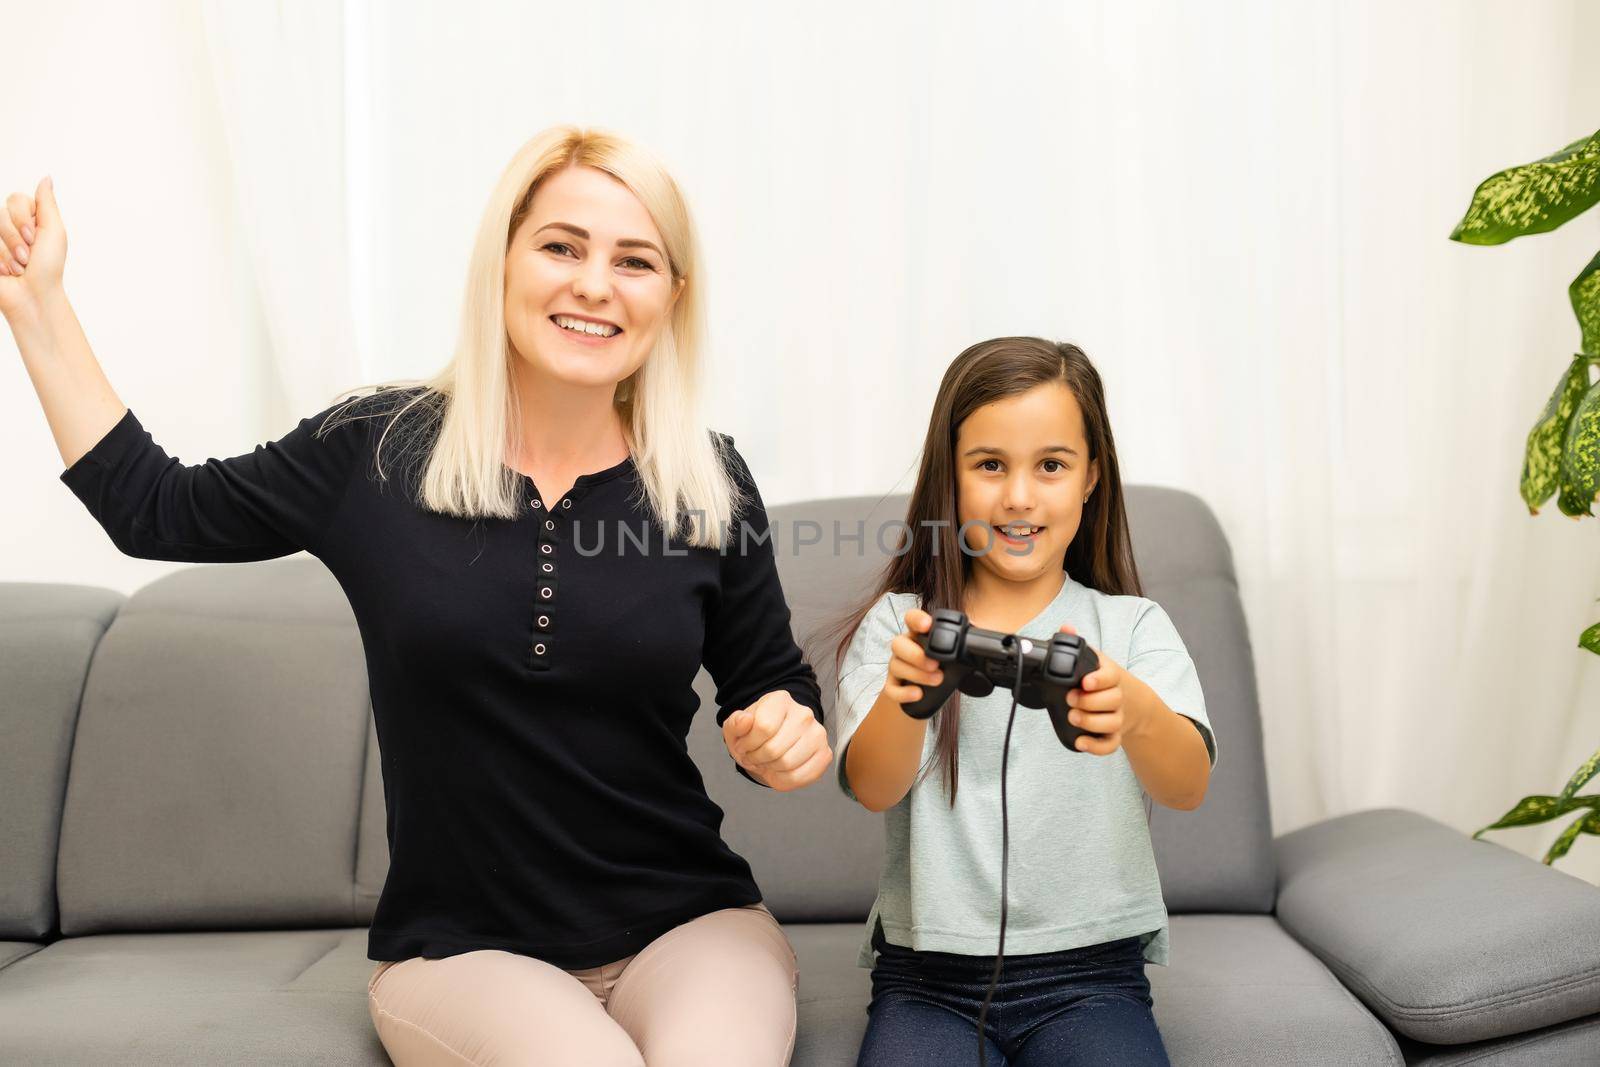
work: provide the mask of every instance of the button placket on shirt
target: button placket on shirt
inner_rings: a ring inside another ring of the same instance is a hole
[[[555,510],[571,511],[572,499],[570,495],[551,508],[546,509],[536,491],[531,506],[539,516],[537,530],[538,551],[535,558],[534,625],[535,634],[532,646],[531,666],[539,671],[549,669],[551,655],[554,609],[558,587],[557,547],[559,542],[555,535],[556,523],[550,516]]]

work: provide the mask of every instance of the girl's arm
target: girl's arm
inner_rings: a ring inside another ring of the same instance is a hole
[[[1152,688],[1130,672],[1123,670],[1121,675],[1128,725],[1123,737],[1123,745],[1132,768],[1146,791],[1157,804],[1180,810],[1194,810],[1200,806],[1208,789],[1211,761],[1203,736],[1193,722],[1170,709]]]
[[[846,773],[852,790],[861,804],[871,811],[882,812],[900,801],[910,789],[918,770],[929,720],[918,720],[904,713],[899,702],[889,697],[887,685],[848,744],[846,750]]]
[[[1097,735],[1078,739],[1078,750],[1105,757],[1122,747],[1134,773],[1153,801],[1172,808],[1192,811],[1202,804],[1215,760],[1215,748],[1208,722],[1174,712],[1148,682],[1097,649],[1099,665],[1068,697],[1070,722]],[[1128,661],[1159,680],[1169,694],[1177,694],[1184,707],[1193,707],[1204,717],[1203,699],[1194,666],[1174,626],[1160,605],[1150,601],[1135,624]],[[1076,633],[1070,623],[1061,627],[1063,632]]]
[[[904,712],[901,705],[921,698],[921,684],[936,685],[943,674],[911,636],[912,631],[925,634],[931,627],[932,616],[924,610],[914,609],[905,614],[906,631],[893,639],[885,684],[864,720],[846,743],[844,771],[851,791],[863,806],[878,813],[898,803],[909,790],[918,772],[929,720],[916,720]]]

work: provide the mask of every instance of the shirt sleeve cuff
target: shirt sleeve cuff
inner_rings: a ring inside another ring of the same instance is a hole
[[[752,775],[744,768],[734,760],[737,771],[748,780],[764,788],[772,788]],[[730,759],[733,758],[730,752]]]
[[[782,684],[777,688],[786,692],[799,704],[811,710],[818,723],[826,724],[819,687],[805,680],[797,679]]]
[[[104,436],[70,466],[61,471],[59,479],[75,492],[89,476],[88,469],[92,464],[108,469],[114,469],[122,457],[133,447],[144,431],[141,424],[130,407]]]

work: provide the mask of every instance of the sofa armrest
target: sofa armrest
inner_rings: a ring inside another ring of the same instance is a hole
[[[1470,837],[1421,814],[1399,809],[1375,809],[1332,818],[1275,839],[1278,871],[1276,916],[1286,931],[1325,963],[1343,983],[1394,1030],[1423,1042],[1453,1044],[1528,1031],[1600,1011],[1600,888],[1494,843]]]

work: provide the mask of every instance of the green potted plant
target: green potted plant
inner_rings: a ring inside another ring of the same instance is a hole
[[[1563,371],[1543,411],[1528,435],[1520,488],[1531,515],[1554,494],[1561,512],[1575,518],[1594,515],[1591,506],[1600,494],[1600,383],[1591,383],[1590,368],[1600,363],[1600,257],[1598,253],[1569,285],[1569,296],[1580,327],[1581,348]],[[1600,201],[1600,136],[1600,131],[1536,162],[1499,171],[1478,185],[1467,212],[1450,235],[1451,240],[1480,245],[1502,244],[1517,237],[1554,230]],[[1531,825],[1579,812],[1550,846],[1542,860],[1547,866],[1568,852],[1581,833],[1600,834],[1600,793],[1578,793],[1600,770],[1600,751],[1596,751],[1573,773],[1559,795],[1527,795],[1497,821],[1474,832],[1475,840],[1488,830]],[[1600,625],[1585,628],[1578,641],[1579,647],[1600,655]]]

